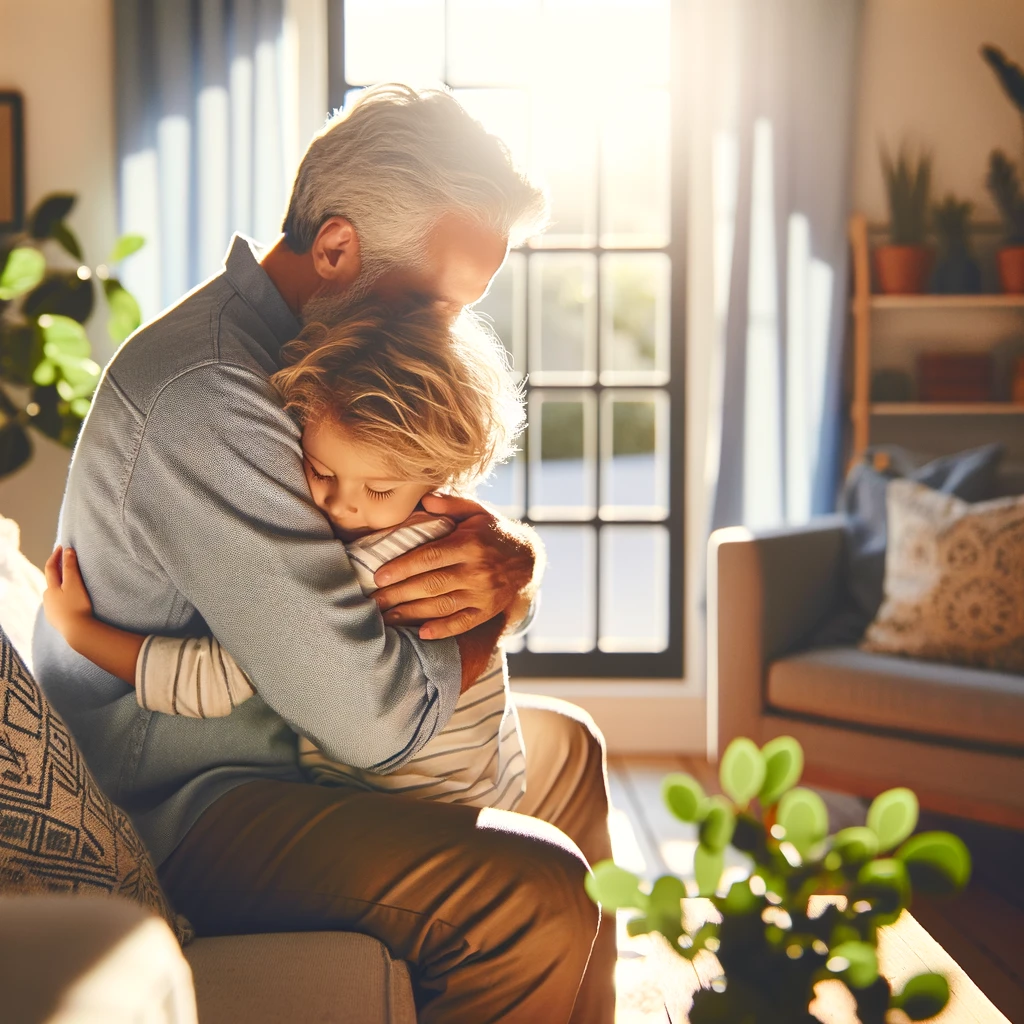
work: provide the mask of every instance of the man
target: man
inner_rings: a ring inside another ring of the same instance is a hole
[[[513,170],[504,148],[446,94],[389,86],[368,91],[312,141],[297,175],[281,241],[261,257],[245,239],[235,238],[222,272],[136,334],[107,367],[73,458],[60,523],[60,543],[76,548],[97,617],[135,632],[185,636],[212,631],[250,676],[258,695],[224,719],[196,720],[144,713],[130,688],[74,654],[42,619],[37,630],[35,663],[43,688],[71,726],[100,784],[132,817],[155,857],[172,900],[202,934],[276,930],[351,929],[374,935],[412,966],[421,1021],[612,1021],[613,920],[598,931],[599,914],[582,890],[587,862],[610,856],[603,743],[591,721],[567,704],[520,701],[528,790],[517,815],[309,785],[297,770],[294,731],[309,737],[329,758],[383,772],[404,764],[446,723],[461,692],[480,672],[510,616],[530,603],[539,553],[531,532],[466,500],[427,498],[428,510],[450,514],[460,523],[452,536],[397,559],[378,572],[376,601],[363,597],[341,545],[310,498],[301,467],[298,428],[282,411],[269,382],[280,347],[320,312],[365,294],[418,293],[455,310],[479,300],[513,244],[539,229],[545,206],[541,194]]]

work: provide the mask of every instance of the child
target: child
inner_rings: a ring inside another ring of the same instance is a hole
[[[439,488],[464,494],[500,460],[508,457],[523,423],[522,400],[500,343],[468,312],[455,320],[429,304],[392,308],[370,299],[355,305],[332,328],[314,324],[281,350],[284,367],[270,379],[302,429],[303,464],[312,499],[327,516],[345,547],[364,595],[375,591],[373,575],[387,560],[453,531],[454,521],[416,509],[424,495]],[[330,761],[305,736],[298,739],[298,761],[312,781],[402,793],[419,798],[513,809],[525,793],[525,760],[517,715],[508,693],[507,667],[499,647],[478,681],[461,695],[450,722],[405,765],[385,776]],[[57,548],[46,564],[45,614],[74,650],[136,688],[138,704],[150,711],[194,717],[223,717],[256,692],[245,673],[213,637],[176,638],[133,634],[96,620],[73,551]]]

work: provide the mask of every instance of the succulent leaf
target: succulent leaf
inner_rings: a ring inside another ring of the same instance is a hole
[[[738,806],[745,807],[759,792],[764,782],[766,769],[764,757],[756,745],[747,737],[738,737],[731,741],[722,756],[719,773],[722,789]]]
[[[971,858],[967,847],[959,837],[947,832],[936,831],[919,834],[908,839],[893,855],[905,864],[914,888],[929,893],[946,893],[961,890],[969,881],[971,870]]]
[[[899,993],[893,996],[892,1006],[903,1010],[909,1019],[913,1021],[926,1020],[938,1015],[945,1007],[949,999],[949,988],[948,981],[943,975],[929,972],[910,977]]]
[[[799,849],[804,849],[823,839],[828,834],[828,812],[823,800],[818,794],[807,788],[799,787],[786,792],[778,804],[777,821],[785,830],[785,838],[791,842]]]
[[[843,862],[849,864],[860,864],[876,856],[879,850],[879,845],[876,833],[871,829],[864,826],[853,826],[839,831],[832,839],[832,847],[840,856]]]
[[[595,903],[600,903],[605,910],[613,912],[623,908],[634,908],[646,910],[649,897],[640,890],[638,877],[610,860],[605,860],[594,866],[592,874],[587,877],[585,884],[586,892]]]
[[[879,850],[883,851],[892,849],[905,840],[913,831],[917,823],[919,810],[917,798],[913,792],[907,788],[899,787],[883,792],[872,803],[867,814],[867,827],[877,834]]]
[[[698,844],[694,854],[694,875],[700,896],[712,896],[716,891],[721,879],[725,861],[723,850],[714,850],[702,844]]]
[[[830,957],[826,964],[827,969],[843,978],[849,987],[859,989],[872,985],[878,977],[878,967],[876,950],[871,944],[858,941],[843,942],[830,950]]]
[[[691,775],[683,773],[672,773],[665,777],[662,784],[663,799],[669,809],[676,817],[685,822],[699,821],[705,805],[705,793],[699,782]]]
[[[720,796],[713,796],[707,802],[708,808],[699,828],[700,843],[712,850],[724,850],[732,838],[736,827],[736,821],[733,806]]]
[[[761,751],[765,764],[765,778],[758,795],[762,806],[768,806],[778,802],[782,795],[796,785],[803,771],[804,759],[802,747],[796,739],[790,736],[780,736],[766,743]]]

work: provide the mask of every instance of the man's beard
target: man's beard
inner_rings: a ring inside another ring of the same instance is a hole
[[[342,292],[329,287],[326,283],[301,307],[300,320],[304,326],[312,323],[333,324],[345,318],[351,309],[367,297],[388,267],[379,261],[370,262],[364,261],[358,277],[349,288]]]

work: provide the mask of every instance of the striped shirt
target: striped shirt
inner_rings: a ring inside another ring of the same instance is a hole
[[[348,785],[367,790],[400,793],[423,799],[514,809],[525,793],[525,757],[516,709],[510,699],[506,660],[499,648],[476,683],[460,697],[448,725],[424,745],[417,755],[390,774],[379,774],[345,765],[329,758],[308,737],[298,736],[299,764],[309,779],[323,785]],[[256,692],[247,675],[213,637],[175,638],[149,635],[144,642],[136,666],[136,693],[139,706],[149,711],[196,718],[225,717]],[[447,535],[456,527],[452,519],[417,512],[400,525],[365,536],[345,545],[356,576],[367,597],[377,589],[373,574],[388,561],[420,545]]]

